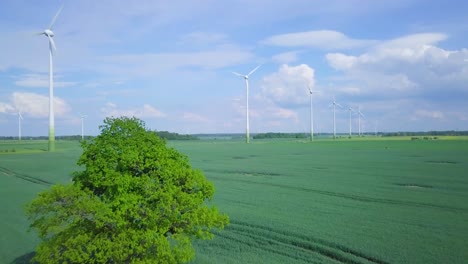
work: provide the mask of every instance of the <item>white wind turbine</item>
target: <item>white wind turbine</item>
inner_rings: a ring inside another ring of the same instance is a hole
[[[81,115],[80,113],[81,125],[81,139],[84,140],[84,118],[88,117],[86,116],[88,115]]]
[[[364,117],[364,116],[360,109],[360,105],[358,108],[358,113],[357,111],[358,117],[358,121],[359,131],[358,135],[359,134],[360,137],[361,135],[361,116]]]
[[[349,116],[349,136],[351,139],[352,133],[352,113],[356,112],[355,111],[353,108],[349,107],[348,106]]]
[[[236,72],[232,72],[232,73],[245,79],[246,87],[246,141],[248,144],[250,140],[249,115],[249,76],[255,72],[261,65],[258,65],[257,67],[252,70],[246,75],[241,74]]]
[[[21,111],[18,111],[18,140],[21,141],[21,120],[23,120],[23,115],[22,117]]]
[[[49,42],[49,143],[48,148],[50,152],[55,151],[55,135],[54,114],[54,105],[53,98],[54,100],[53,91],[53,55],[56,48],[53,38],[54,36],[52,29],[58,16],[64,7],[62,6],[53,18],[48,28],[43,31],[38,35],[44,35],[48,38]]]
[[[314,91],[312,89],[310,84],[308,84],[308,88],[310,96],[310,140],[313,141],[314,139],[314,127],[313,110],[313,95]],[[316,90],[315,92],[317,92]]]
[[[335,101],[335,97],[333,95],[333,101],[331,105],[329,106],[333,106],[333,137],[335,140],[336,136],[336,121],[335,117],[336,107],[337,106],[341,108],[343,107]]]
[[[377,122],[376,120],[374,129],[375,135],[376,137],[378,133],[378,131],[377,133],[378,127],[378,120]]]

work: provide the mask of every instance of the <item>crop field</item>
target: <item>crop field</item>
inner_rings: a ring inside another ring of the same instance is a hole
[[[193,263],[433,263],[466,263],[468,256],[468,140],[457,138],[430,140],[413,140],[402,138],[387,140],[383,138],[372,140],[318,140],[312,143],[303,141],[254,141],[250,144],[221,140],[177,141],[169,142],[171,146],[188,155],[193,166],[202,170],[208,179],[215,184],[216,192],[213,203],[230,217],[231,223],[212,240],[196,242],[197,255]],[[70,179],[70,173],[79,169],[76,163],[81,151],[78,142],[58,141],[56,153],[46,153],[47,142],[0,143],[0,221],[0,259],[6,263],[26,263],[38,242],[35,233],[27,232],[28,223],[23,210],[24,204],[53,183],[67,183]]]

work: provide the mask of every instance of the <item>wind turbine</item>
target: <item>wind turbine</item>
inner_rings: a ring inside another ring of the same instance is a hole
[[[358,113],[357,111],[358,117],[359,132],[359,136],[361,136],[361,116],[364,117],[364,116],[360,109],[360,105],[358,108]]]
[[[86,116],[88,115],[80,115],[81,123],[81,139],[84,140],[84,118],[88,117]]]
[[[258,65],[257,67],[252,70],[246,75],[241,74],[236,72],[232,72],[232,73],[245,79],[246,87],[246,143],[249,143],[250,141],[249,114],[249,79],[250,75],[254,73],[261,65]]]
[[[54,100],[53,91],[53,57],[56,47],[53,39],[54,35],[52,30],[56,20],[63,8],[63,4],[61,7],[53,18],[48,28],[42,32],[37,35],[44,35],[48,38],[49,42],[49,139],[48,150],[51,152],[55,151],[55,135],[54,114],[54,105],[53,98]]]
[[[349,138],[351,138],[352,134],[352,113],[356,111],[353,108],[349,107],[348,106],[349,116]]]
[[[21,141],[21,120],[23,120],[23,117],[20,111],[18,111],[18,140]]]
[[[377,136],[378,132],[377,134],[378,127],[377,129],[378,125],[378,120],[377,122],[376,120],[375,125],[374,131],[375,129],[374,133],[375,131],[375,136]]]
[[[329,106],[333,106],[333,137],[335,140],[336,136],[336,121],[335,117],[336,107],[337,106],[341,108],[343,108],[342,106],[335,101],[335,97],[333,95],[333,101],[331,105]]]
[[[308,89],[310,94],[310,140],[313,141],[314,139],[314,127],[313,110],[313,94],[314,92],[311,87],[309,83],[308,85]]]

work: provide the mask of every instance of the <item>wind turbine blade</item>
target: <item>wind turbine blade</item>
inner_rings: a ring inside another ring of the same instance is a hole
[[[53,27],[55,23],[58,16],[62,10],[64,6],[62,5],[52,20],[50,24],[48,29],[50,29],[50,31]]]
[[[23,116],[22,116],[21,112],[18,112],[18,114],[21,120],[23,120]]]
[[[261,67],[262,65],[261,64],[259,65],[247,74],[247,76],[249,76],[254,73],[257,69]]]
[[[53,53],[55,53],[56,49],[56,47],[54,41],[52,37],[48,36],[49,41],[49,45],[50,49],[52,52]]]
[[[340,104],[336,103],[337,106],[341,108],[343,108]]]
[[[234,74],[241,77],[245,77],[245,76],[241,74],[236,72],[231,72]]]

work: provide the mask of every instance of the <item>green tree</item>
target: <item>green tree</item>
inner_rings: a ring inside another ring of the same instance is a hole
[[[214,229],[223,229],[229,222],[228,216],[218,212],[217,208],[208,203],[214,193],[214,186],[206,179],[201,171],[192,169],[186,156],[171,148],[166,147],[165,141],[144,127],[144,122],[137,118],[106,118],[101,128],[101,134],[92,141],[82,143],[83,153],[77,163],[85,169],[74,174],[73,185],[57,185],[42,193],[26,207],[26,212],[32,223],[31,227],[37,231],[42,241],[37,248],[34,260],[40,263],[178,263],[190,261],[194,256],[193,239],[212,239]]]

